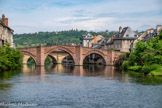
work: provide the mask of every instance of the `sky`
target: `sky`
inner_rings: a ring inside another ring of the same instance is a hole
[[[103,31],[107,30],[112,31],[117,31],[119,28],[119,26],[125,27],[130,26],[135,32],[136,30],[140,31],[145,30],[151,28],[156,28],[156,25],[162,25],[162,0],[0,0],[0,15],[5,14],[6,17],[9,18],[9,25],[14,31],[14,33],[32,33],[42,31],[56,31],[76,29],[80,30],[97,31]]]

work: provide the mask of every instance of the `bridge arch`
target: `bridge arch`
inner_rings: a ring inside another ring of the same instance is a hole
[[[50,50],[45,53],[45,58],[53,52],[56,51],[60,50],[65,52],[69,54],[71,57],[75,65],[75,63],[76,63],[74,58],[74,54],[75,55],[73,51],[72,51],[68,48],[60,46],[56,46],[58,47],[54,47],[50,49]]]
[[[82,62],[84,65],[84,61],[89,55],[94,54],[96,54],[100,56],[104,61],[103,60],[105,66],[107,63],[105,56],[107,56],[102,52],[97,50],[93,50],[89,52],[84,55]]]
[[[56,58],[49,54],[48,56],[51,58],[53,63],[57,63]]]
[[[24,54],[24,56],[29,56],[30,59],[30,57],[34,60],[35,64],[37,64],[36,59],[36,57],[31,53],[26,51],[22,51],[22,54]],[[28,59],[24,59],[23,57],[23,63],[27,63]]]

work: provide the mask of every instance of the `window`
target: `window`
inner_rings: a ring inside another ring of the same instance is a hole
[[[129,34],[127,34],[126,37],[129,37]]]
[[[125,43],[127,43],[127,40],[125,40]]]
[[[117,48],[117,45],[115,45],[115,48]]]
[[[137,35],[134,35],[134,37],[137,37]]]
[[[120,49],[120,44],[118,46]]]
[[[125,44],[125,48],[127,48],[127,44]]]

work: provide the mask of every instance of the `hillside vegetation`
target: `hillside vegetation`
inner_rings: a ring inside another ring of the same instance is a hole
[[[17,47],[26,47],[39,46],[40,44],[43,45],[54,45],[59,44],[74,43],[79,44],[80,42],[80,40],[81,36],[87,33],[87,31],[79,30],[81,31],[75,30],[71,30],[67,31],[53,32],[43,32],[23,34],[14,34],[14,43],[15,43]],[[114,32],[110,32],[109,34],[104,33],[90,32],[93,35],[100,35],[98,34],[105,36],[113,36],[111,35],[115,33]]]

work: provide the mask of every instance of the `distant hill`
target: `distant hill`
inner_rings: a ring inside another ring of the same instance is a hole
[[[74,43],[79,44],[80,42],[80,37],[85,34],[87,33],[87,31],[81,30],[80,31],[76,30],[71,30],[67,31],[53,32],[41,32],[31,33],[25,34],[27,33],[21,34],[14,34],[13,36],[14,42],[16,45],[16,46],[20,48],[21,47],[28,47],[39,46],[40,44],[43,45],[54,45],[59,44]],[[98,34],[105,36],[111,36],[116,32],[105,33],[107,32],[88,32],[91,33],[93,35],[100,35]]]

